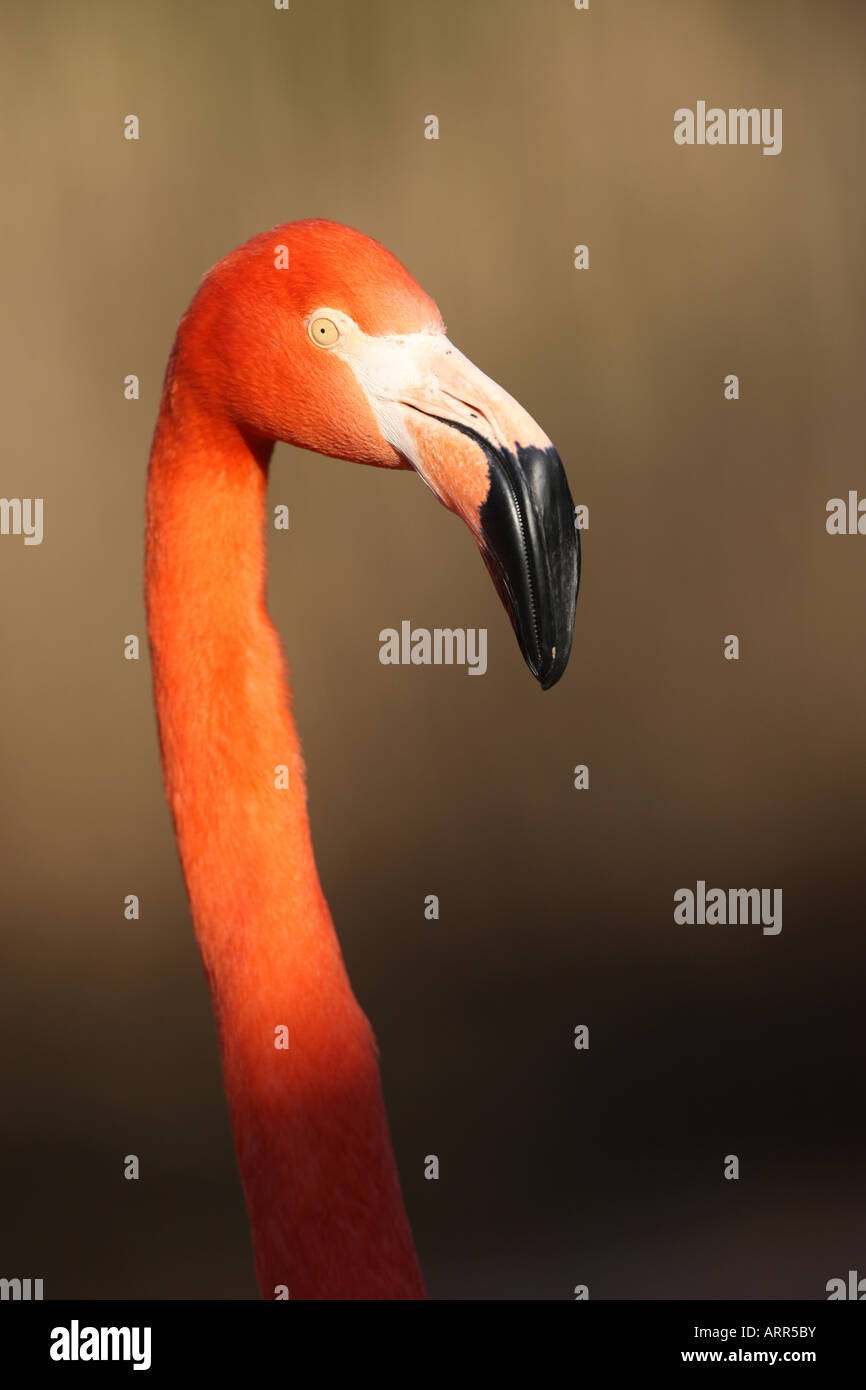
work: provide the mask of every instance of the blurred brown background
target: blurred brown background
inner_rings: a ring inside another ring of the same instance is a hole
[[[860,4],[678,0],[659,5],[509,0],[293,0],[288,14],[261,3],[89,3],[22,5],[6,16],[2,63],[3,495],[45,497],[44,544],[0,537],[2,880],[0,1275],[44,1277],[46,1296],[255,1297],[256,1291],[207,998],[162,791],[147,663],[122,660],[123,635],[143,632],[142,509],[148,446],[174,327],[206,268],[249,235],[291,218],[328,215],[383,240],[437,300],[456,344],[519,398],[556,442],[590,521],[571,668],[547,696],[529,676],[470,537],[417,480],[277,448],[271,498],[291,506],[291,532],[272,536],[271,607],[291,660],[320,870],[357,992],[379,1037],[393,1134],[423,1265],[435,1297],[566,1298],[580,1281],[594,1298],[823,1297],[828,1278],[866,1267],[863,974],[864,539],[825,534],[826,499],[866,485],[862,454],[865,32]],[[674,146],[672,112],[697,102],[784,108],[783,153]],[[419,626],[487,626],[489,672],[380,666],[377,633],[406,617]],[[675,926],[672,893],[701,877],[710,885],[783,887],[784,928]],[[722,660],[724,634],[740,634],[741,661]],[[122,1157],[140,1155],[142,1180],[123,1181]],[[590,764],[591,790],[572,790],[574,764]],[[591,271],[573,270],[572,247],[589,243]],[[726,1153],[741,1156],[741,1181],[722,1180]],[[124,921],[123,896],[140,894],[141,921]],[[572,1049],[575,1024],[591,1026],[590,1052]],[[425,1154],[440,1155],[441,1181],[423,1181]],[[141,376],[141,401],[122,399],[128,372]],[[426,894],[440,894],[441,921],[423,920]],[[741,401],[722,399],[728,372],[740,375]],[[121,138],[127,113],[141,119],[139,143]],[[440,117],[440,141],[423,139],[429,113]]]

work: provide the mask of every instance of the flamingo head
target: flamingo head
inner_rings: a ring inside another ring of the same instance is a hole
[[[282,225],[244,244],[209,271],[181,327],[174,368],[206,396],[209,410],[222,410],[237,427],[265,442],[279,439],[326,455],[384,467],[413,468],[441,501],[469,525],[513,625],[524,659],[545,690],[563,674],[571,648],[579,574],[579,542],[567,478],[554,446],[527,412],[450,343],[437,307],[396,258],[379,243],[350,228],[321,219]]]

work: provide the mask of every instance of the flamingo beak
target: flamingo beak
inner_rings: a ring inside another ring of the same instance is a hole
[[[564,673],[571,651],[580,568],[579,534],[575,528],[575,510],[564,468],[554,446],[516,445],[511,449],[493,449],[487,440],[483,446],[489,461],[490,488],[480,513],[482,556],[512,623],[524,660],[545,691],[553,686]]]
[[[380,397],[378,414],[387,436],[448,508],[462,516],[474,534],[485,563],[510,618],[524,659],[544,691],[553,686],[565,671],[571,649],[580,569],[579,535],[575,526],[575,509],[563,465],[550,440],[520,405],[465,357],[442,335],[426,334],[403,340],[414,367],[385,412]]]

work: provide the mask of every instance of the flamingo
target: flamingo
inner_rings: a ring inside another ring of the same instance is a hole
[[[276,440],[345,460],[390,468],[413,468],[447,508],[463,518],[473,535],[509,615],[527,665],[545,690],[563,674],[571,646],[580,562],[573,504],[562,464],[549,439],[521,406],[450,344],[435,304],[388,249],[354,229],[318,218],[281,225],[246,242],[208,271],[181,322],[168,364],[148,469],[145,597],[163,774],[196,934],[213,1002],[227,1103],[247,1206],[258,1282],[264,1298],[403,1300],[426,1297],[390,1140],[373,1031],[353,994],[317,874],[306,807],[305,776],[280,643],[266,609],[265,514],[269,462]]]

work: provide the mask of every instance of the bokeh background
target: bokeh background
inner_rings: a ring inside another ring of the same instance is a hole
[[[44,544],[0,537],[0,875],[2,879],[0,1275],[44,1277],[46,1297],[256,1297],[249,1241],[220,1080],[214,1030],[162,789],[147,662],[122,660],[123,636],[143,633],[142,514],[147,453],[174,328],[206,268],[249,235],[291,218],[327,215],[383,240],[437,300],[456,344],[522,401],[560,448],[576,500],[590,508],[573,658],[561,685],[543,695],[528,673],[470,537],[413,476],[363,469],[277,446],[270,496],[291,506],[291,531],[271,536],[270,606],[290,657],[320,870],[357,993],[378,1034],[395,1145],[429,1291],[438,1298],[569,1298],[585,1282],[592,1298],[823,1298],[827,1279],[866,1266],[864,1063],[864,538],[826,535],[826,500],[866,486],[863,458],[864,191],[861,167],[866,44],[860,4],[799,0],[597,0],[582,14],[567,0],[292,0],[288,14],[249,0],[35,3],[6,12],[1,56],[3,495],[45,498]],[[783,153],[674,146],[673,111],[697,102],[784,108]],[[406,618],[417,625],[489,628],[489,672],[380,666],[377,632]],[[711,885],[783,888],[784,928],[675,926],[672,893],[702,877]],[[724,634],[740,635],[741,661],[722,660]],[[124,1154],[141,1156],[141,1181],[123,1181]],[[572,789],[574,764],[590,765],[590,791]],[[723,400],[723,377],[740,375],[741,401]],[[124,920],[123,897],[140,894],[141,921]],[[741,1157],[740,1181],[723,1181],[725,1154]],[[425,1154],[441,1157],[439,1183],[423,1180]],[[590,245],[591,270],[574,271],[575,244]],[[138,373],[142,399],[124,401],[123,378]],[[140,116],[140,141],[121,138],[126,114]],[[590,1051],[573,1050],[576,1024],[590,1025]],[[441,897],[438,923],[422,914],[427,893]],[[439,116],[439,142],[424,139],[426,115]]]

